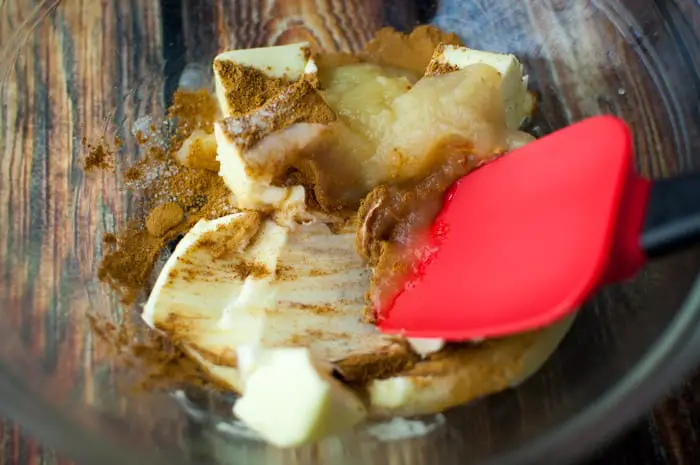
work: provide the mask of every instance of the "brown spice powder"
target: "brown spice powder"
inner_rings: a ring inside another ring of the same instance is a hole
[[[162,237],[169,231],[181,223],[184,218],[184,211],[177,203],[172,202],[158,205],[151,211],[146,220],[146,228],[150,235],[154,237]]]
[[[365,52],[369,60],[379,64],[412,70],[422,76],[423,75],[436,47],[441,43],[457,45],[463,45],[462,41],[453,33],[446,34],[436,27],[427,25],[417,26],[410,34],[405,34],[390,28],[384,28],[378,31],[375,36],[365,47]]]
[[[270,275],[271,271],[264,265],[260,263],[256,262],[242,261],[236,265],[233,271],[239,278],[244,279],[248,277],[258,278],[262,278]]]
[[[163,244],[160,238],[154,238],[141,228],[133,221],[128,228],[117,237],[117,249],[109,253],[103,258],[98,271],[98,278],[107,283],[121,295],[124,302],[129,303],[133,302],[148,281],[152,268],[160,253]]]
[[[446,63],[438,63],[435,59],[444,53],[445,47],[447,44],[441,42],[435,50],[432,56],[431,61],[428,66],[425,73],[426,76],[436,76],[449,73],[455,71],[460,70],[458,66]]]
[[[456,65],[454,65],[443,63],[431,63],[426,70],[425,76],[437,76],[460,70]]]
[[[142,176],[142,173],[140,169],[136,167],[129,167],[125,172],[124,177],[125,175],[125,179],[129,182],[134,182],[140,180]]]
[[[194,361],[188,356],[180,346],[147,327],[144,323],[131,316],[125,316],[121,323],[115,324],[107,319],[88,314],[88,320],[92,331],[97,337],[97,341],[106,344],[110,352],[126,366],[135,366],[139,368],[139,381],[137,387],[142,390],[163,388],[167,389],[185,386],[198,386],[206,388],[212,388],[224,391],[229,389],[219,384],[211,377]]]
[[[202,235],[198,243],[198,247],[205,249],[211,254],[212,258],[216,259],[229,258],[239,253],[247,248],[258,233],[263,220],[265,216],[260,212],[245,212],[241,220],[233,225],[224,224],[218,227],[216,231],[208,232]],[[222,232],[227,233],[224,239]]]
[[[112,233],[104,233],[102,239],[103,243],[109,245],[115,245],[117,242],[117,237]]]
[[[212,219],[234,212],[231,193],[217,174],[201,169],[188,169],[176,163],[173,155],[185,139],[195,130],[212,131],[217,109],[214,99],[205,92],[190,93],[179,91],[175,94],[174,103],[168,113],[174,125],[168,147],[153,142],[159,138],[156,127],[151,128],[151,135],[138,138],[147,155],[126,171],[125,176],[132,189],[141,193],[137,210],[150,213],[151,232],[158,228],[157,238],[148,232],[146,222],[137,215],[119,235],[105,235],[105,241],[112,249],[102,260],[98,273],[99,278],[111,286],[127,304],[133,302],[149,283],[155,263],[166,245],[184,234],[200,219]],[[216,381],[175,343],[150,330],[137,342],[125,335],[132,333],[133,323],[117,326],[92,324],[95,334],[114,348],[119,361],[128,365],[138,365],[139,373],[143,374],[142,388],[172,388],[187,385],[210,387],[227,390],[223,385],[217,385]],[[176,204],[185,217],[175,224],[175,219],[181,215],[171,206],[166,208],[171,212],[152,212],[160,204]]]
[[[183,169],[171,177],[159,178],[145,190],[146,194],[155,190],[159,193],[148,198],[146,202],[146,211],[153,202],[161,201],[165,198],[174,200],[181,206],[185,207],[186,215],[185,219],[169,229],[160,236],[152,236],[143,224],[137,220],[132,221],[127,229],[118,235],[116,249],[104,256],[97,276],[118,292],[125,303],[132,303],[140,292],[148,283],[155,263],[166,244],[187,232],[199,219],[213,219],[235,211],[231,203],[232,197],[222,180],[216,175],[205,170]]]
[[[229,61],[218,61],[214,61],[214,69],[220,76],[225,92],[225,97],[231,113],[237,115],[245,114],[265,104],[269,99],[274,97],[291,84],[289,80],[282,78],[273,78],[254,68],[233,63]]]
[[[126,177],[132,190],[140,192],[138,208],[144,214],[132,220],[124,231],[118,234],[115,249],[105,255],[98,272],[99,278],[115,289],[126,303],[132,302],[148,283],[155,263],[164,247],[171,241],[184,234],[200,219],[213,219],[235,211],[232,202],[232,195],[218,175],[210,171],[184,167],[177,163],[174,156],[184,140],[195,130],[212,131],[217,112],[216,102],[208,92],[204,90],[195,92],[176,91],[172,105],[167,113],[173,126],[168,145],[153,144],[152,137],[142,137],[146,156],[126,171]],[[150,218],[151,231],[156,235],[149,234],[147,216],[160,205],[175,203],[185,216],[176,224],[172,224],[179,215],[173,206],[167,207],[171,212],[163,216],[157,212]],[[152,134],[158,137],[158,128],[154,125],[150,129]]]
[[[217,102],[205,88],[194,92],[178,90],[173,94],[173,103],[168,110],[168,118],[173,119],[177,119],[177,131],[182,133],[199,129],[209,133],[213,133],[213,125],[218,113],[218,109]]]
[[[89,143],[84,138],[83,144],[87,149],[87,153],[83,159],[83,167],[84,171],[89,172],[99,170],[109,169],[113,167],[113,149],[109,147],[104,138],[95,143]]]
[[[290,85],[282,90],[276,97],[269,100],[255,111],[240,117],[226,118],[220,123],[223,131],[240,149],[246,151],[252,149],[265,137],[288,127],[296,123],[327,124],[337,119],[335,113],[328,105],[312,84],[303,80]]]
[[[156,151],[155,155],[161,155],[170,161],[174,160],[172,156],[177,152],[188,137],[195,131],[200,130],[208,134],[213,133],[213,126],[218,114],[218,106],[214,97],[205,89],[193,92],[178,90],[173,94],[173,103],[168,110],[168,119],[176,125],[168,140],[169,146],[167,151]],[[157,133],[157,128],[152,128],[151,133]]]

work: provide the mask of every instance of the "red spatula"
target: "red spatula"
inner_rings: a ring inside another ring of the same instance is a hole
[[[700,239],[700,175],[653,182],[640,177],[634,171],[630,132],[623,121],[608,115],[589,119],[552,134],[506,155],[459,180],[446,195],[444,205],[429,234],[430,255],[418,265],[392,301],[378,312],[378,326],[384,333],[398,333],[413,337],[431,337],[456,340],[501,336],[530,330],[550,324],[573,311],[600,286],[631,277],[644,266],[648,259],[677,249]]]

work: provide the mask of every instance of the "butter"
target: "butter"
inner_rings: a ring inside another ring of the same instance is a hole
[[[408,338],[406,339],[413,351],[422,356],[425,357],[433,353],[440,351],[444,347],[446,342],[444,339],[434,338]]]
[[[240,268],[242,264],[253,262],[251,255],[244,252],[214,259],[210,250],[203,246],[206,242],[225,243],[240,234],[241,228],[245,228],[254,213],[240,212],[209,221],[201,220],[183,237],[161,270],[142,312],[142,319],[151,327],[164,330],[172,335],[182,334],[181,342],[198,346],[206,345],[211,348],[226,346],[226,340],[231,337],[243,344],[257,343],[262,339],[265,322],[263,304],[251,305],[236,314],[236,327],[229,328],[219,324],[227,307],[239,297],[248,278],[231,279],[232,271]],[[203,319],[201,315],[213,315],[212,319]],[[275,253],[267,248],[266,253]],[[252,230],[250,237],[257,232]],[[261,245],[257,250],[264,249]]]
[[[496,69],[502,78],[502,93],[506,116],[506,123],[508,128],[514,130],[519,128],[529,117],[534,110],[534,98],[528,91],[528,76],[524,74],[524,67],[514,55],[475,50],[462,46],[442,44],[436,49],[427,70],[436,70],[436,73],[445,72],[451,68],[462,69],[475,64],[486,64]]]
[[[246,364],[243,396],[235,402],[233,413],[248,426],[269,442],[279,447],[291,447],[315,441],[329,435],[337,434],[353,427],[365,418],[367,413],[365,407],[357,395],[316,364],[309,350],[305,348],[282,348],[248,353],[240,359],[246,360]]]
[[[245,66],[253,68],[272,78],[284,78],[293,82],[303,78],[314,82],[317,78],[318,69],[311,55],[309,44],[306,42],[270,47],[225,51],[216,56],[214,60],[214,70],[216,94],[223,116],[231,116],[232,112],[225,95],[231,91],[235,91],[218,70],[217,63],[228,62],[232,64]]]
[[[305,208],[305,189],[301,186],[281,187],[272,185],[275,171],[281,171],[294,157],[297,153],[320,136],[325,128],[323,125],[299,123],[265,137],[255,148],[247,149],[243,142],[236,140],[235,136],[225,129],[224,122],[215,123],[215,133],[218,149],[216,158],[220,165],[220,174],[229,189],[234,193],[238,207],[245,209],[273,210],[287,210],[291,212],[302,212]]]
[[[265,323],[265,310],[274,307],[275,301],[275,288],[271,284],[274,277],[279,256],[287,240],[288,233],[287,229],[272,221],[265,221],[260,228],[255,241],[248,251],[249,256],[254,257],[254,262],[256,266],[264,268],[268,272],[262,276],[251,275],[246,277],[238,294],[224,307],[219,322],[219,326],[224,329],[232,329],[238,326],[240,317],[253,313],[259,316],[261,323]]]
[[[287,87],[260,107],[247,114],[227,118],[215,124],[215,135],[218,147],[217,158],[220,164],[220,175],[235,195],[240,208],[268,210],[303,210],[304,188],[300,186],[284,187],[273,186],[274,179],[285,174],[289,167],[300,155],[307,146],[322,136],[330,123],[336,119],[336,115],[312,85],[304,80]]]
[[[364,297],[369,281],[369,270],[354,250],[355,237],[353,228],[333,232],[323,223],[314,223],[287,227],[268,219],[258,224],[252,221],[253,212],[241,212],[210,221],[202,220],[183,238],[167,261],[153,288],[142,314],[143,319],[152,327],[163,330],[174,339],[222,365],[236,366],[236,352],[240,346],[255,344],[265,348],[300,346],[309,348],[316,359],[322,362],[333,363],[348,357],[396,351],[402,346],[360,319],[365,302]],[[242,236],[244,228],[252,228],[244,234],[249,240],[241,242],[241,249],[216,258],[208,247],[209,243],[224,244]]]

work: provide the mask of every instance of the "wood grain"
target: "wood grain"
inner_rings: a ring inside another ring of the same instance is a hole
[[[215,53],[223,49],[271,45],[306,40],[325,50],[358,51],[382,25],[407,30],[426,20],[461,35],[471,46],[519,53],[541,98],[532,130],[540,135],[588,115],[610,111],[632,123],[641,171],[659,177],[700,166],[700,7],[691,0],[624,0],[620,2],[563,0],[445,0],[438,2],[390,0],[57,0],[25,2],[0,0],[0,226],[0,310],[0,358],[4,367],[25,381],[25,389],[53,408],[61,405],[87,433],[78,443],[90,443],[88,433],[129,440],[124,453],[135,454],[140,443],[176,455],[173,461],[222,461],[233,457],[244,463],[317,463],[338,450],[332,444],[284,453],[254,445],[244,445],[214,431],[213,426],[190,417],[166,395],[133,393],[114,381],[131,375],[114,367],[104,349],[92,339],[85,319],[88,311],[117,316],[126,310],[94,277],[102,253],[101,234],[123,225],[136,203],[122,188],[122,167],[140,155],[129,130],[142,117],[161,115],[185,66],[208,66]],[[346,451],[348,461],[408,464],[472,462],[540,429],[559,427],[561,421],[604,393],[610,381],[626,373],[660,335],[686,293],[700,263],[698,254],[690,254],[657,264],[632,285],[609,288],[590,304],[559,352],[540,375],[522,387],[446,414],[448,426],[430,436],[401,444],[364,444]],[[592,463],[674,465],[698,463],[700,456],[700,378],[695,378],[610,448],[594,457]],[[68,463],[6,421],[0,425],[0,462],[5,463]],[[81,139],[118,136],[125,142],[115,155],[115,172],[86,174],[80,169]],[[80,452],[59,441],[70,458]]]
[[[132,138],[125,131],[138,117],[163,114],[163,67],[160,5],[157,1],[107,2],[87,0],[79,1],[2,2],[0,21],[0,55],[3,59],[0,124],[0,223],[0,262],[2,266],[2,299],[3,317],[0,326],[3,342],[0,351],[6,369],[24,379],[26,392],[41,393],[46,402],[72,410],[77,424],[96,434],[139,429],[146,441],[155,421],[139,402],[127,402],[127,391],[116,395],[111,386],[116,375],[106,351],[92,340],[86,316],[90,311],[108,315],[122,312],[116,298],[96,280],[96,268],[102,254],[101,233],[113,230],[127,219],[131,198],[121,187],[120,167],[139,155]],[[117,135],[125,141],[121,149],[115,151],[115,172],[89,174],[82,172],[83,137],[93,141],[103,136],[111,145]],[[20,446],[26,438],[13,436]],[[23,448],[12,453],[22,455]]]

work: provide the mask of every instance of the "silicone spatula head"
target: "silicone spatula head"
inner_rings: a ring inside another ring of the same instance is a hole
[[[459,180],[446,195],[444,204],[429,233],[430,253],[415,269],[392,301],[378,311],[378,326],[384,332],[416,337],[433,337],[456,340],[501,336],[530,330],[550,324],[576,309],[599,285],[606,268],[626,179],[631,169],[631,137],[626,125],[617,118],[601,116],[589,119],[554,133],[506,155]]]

